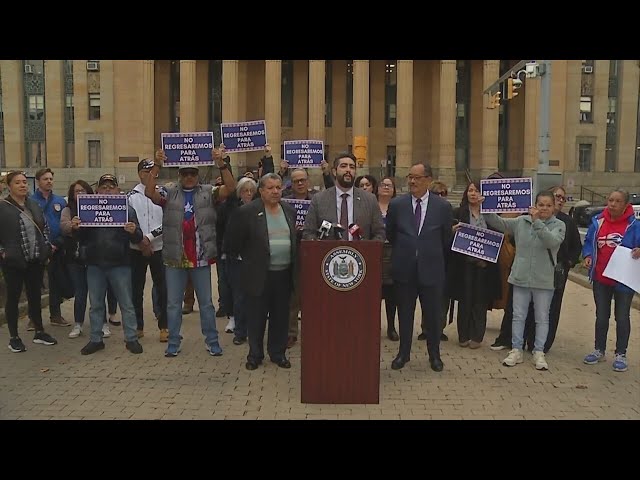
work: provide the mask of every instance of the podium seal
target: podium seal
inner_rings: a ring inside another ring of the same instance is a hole
[[[328,252],[325,256],[322,263],[322,274],[325,281],[331,288],[340,291],[348,291],[357,288],[362,282],[366,274],[366,263],[362,255],[355,249],[351,247],[336,247]]]

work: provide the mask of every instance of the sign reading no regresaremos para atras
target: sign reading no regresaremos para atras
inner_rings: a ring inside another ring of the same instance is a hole
[[[81,221],[80,227],[123,227],[128,221],[128,203],[126,195],[86,194],[77,195],[77,214]]]
[[[282,201],[289,203],[296,211],[296,228],[302,228],[304,225],[309,208],[310,208],[311,200],[300,200],[292,198],[283,198]]]
[[[212,153],[214,146],[213,132],[197,132],[181,133],[161,133],[162,148],[167,158],[163,166],[170,167],[193,166],[209,166],[214,164]]]
[[[360,252],[354,248],[350,247],[336,247],[328,252],[325,256],[321,265],[322,271],[322,275],[326,283],[332,288],[339,291],[347,291],[352,290],[359,286],[365,278],[366,272],[366,263],[364,258]]]
[[[451,250],[457,252],[494,263],[497,262],[504,235],[501,233],[460,222],[460,226],[456,232],[452,245]]]
[[[227,152],[231,153],[236,152],[256,151],[263,150],[267,142],[266,129],[266,125],[264,120],[230,123],[225,123],[221,124],[221,138]]]
[[[481,195],[485,197],[481,205],[481,213],[505,213],[509,212],[520,213],[527,213],[533,204],[532,183],[532,178],[513,178],[509,179],[486,179],[480,181],[480,185]]]
[[[294,141],[285,141],[283,158],[288,164],[290,168],[320,168],[322,160],[324,159],[324,146],[323,141],[317,140],[296,140]]]

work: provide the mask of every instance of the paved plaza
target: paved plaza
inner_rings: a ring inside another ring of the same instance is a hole
[[[380,373],[380,403],[373,405],[315,405],[300,403],[300,342],[289,351],[292,369],[282,369],[268,361],[256,371],[247,371],[244,366],[248,345],[232,345],[232,335],[224,333],[226,318],[217,321],[224,353],[222,357],[211,357],[205,349],[197,311],[184,317],[182,353],[176,358],[164,358],[163,353],[166,344],[159,343],[157,329],[151,320],[150,283],[148,278],[145,299],[146,324],[142,355],[133,355],[124,349],[122,327],[111,327],[112,337],[105,339],[106,349],[90,356],[81,356],[80,349],[88,340],[88,320],[83,336],[73,340],[66,337],[71,328],[48,326],[48,309],[43,310],[46,329],[58,339],[59,345],[48,347],[31,343],[32,333],[26,331],[27,318],[20,320],[20,334],[28,349],[19,354],[9,352],[7,326],[0,327],[0,419],[422,419],[640,419],[640,311],[631,310],[632,330],[628,353],[630,369],[624,373],[613,372],[611,366],[612,354],[615,343],[615,321],[611,319],[606,362],[593,366],[583,365],[582,358],[594,348],[594,304],[591,290],[571,281],[567,285],[558,333],[552,351],[547,355],[550,371],[536,371],[528,353],[524,363],[511,369],[500,364],[507,351],[493,352],[488,348],[498,334],[502,311],[490,312],[483,348],[475,350],[458,347],[455,324],[449,325],[445,331],[451,339],[441,345],[444,372],[436,373],[429,368],[425,343],[417,341],[420,311],[418,306],[411,362],[399,371],[391,370],[390,365],[397,352],[398,343],[386,339],[386,322],[382,313]],[[72,320],[73,301],[66,301],[62,307],[63,317]]]

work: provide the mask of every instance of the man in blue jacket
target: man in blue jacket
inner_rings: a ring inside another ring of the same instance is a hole
[[[37,187],[35,192],[32,197],[38,204],[43,211],[50,230],[50,240],[52,247],[52,257],[47,267],[48,276],[49,298],[50,324],[58,326],[68,326],[72,325],[62,317],[60,307],[62,300],[58,284],[54,279],[56,276],[55,268],[61,268],[62,262],[55,261],[57,255],[62,255],[61,248],[63,243],[60,226],[60,219],[62,210],[67,206],[66,200],[62,197],[53,193],[53,182],[54,174],[50,168],[42,168],[36,172],[35,176]],[[28,330],[34,330],[33,322],[29,321]]]

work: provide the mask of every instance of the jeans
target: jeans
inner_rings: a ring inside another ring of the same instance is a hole
[[[176,268],[167,266],[165,271],[167,288],[167,319],[169,334],[167,352],[177,352],[182,338],[180,334],[182,319],[182,303],[187,282],[187,278],[191,279],[198,301],[201,325],[201,329],[207,345],[219,349],[218,333],[215,322],[215,309],[212,302],[211,287],[211,266],[192,268]]]
[[[623,292],[615,290],[616,287],[605,285],[595,280],[593,282],[593,292],[596,309],[595,342],[595,348],[603,353],[605,352],[611,311],[611,304],[612,298],[615,302],[615,308],[614,312],[616,324],[616,354],[626,354],[630,333],[630,310],[633,298],[633,292]]]
[[[227,258],[221,258],[216,261],[216,266],[218,281],[219,305],[219,310],[227,314],[227,316],[234,316],[234,311],[233,309],[234,305],[232,293],[232,286],[229,273],[229,264]]]
[[[243,339],[247,338],[248,332],[246,311],[247,307],[244,293],[241,287],[240,276],[240,269],[242,264],[242,260],[227,258],[227,269],[232,287],[231,291],[233,298],[233,309],[235,324],[234,337]]]
[[[87,280],[89,292],[90,308],[91,342],[101,342],[103,338],[103,327],[105,316],[105,297],[108,285],[111,288],[116,301],[120,305],[124,335],[127,342],[137,341],[136,325],[136,318],[132,300],[131,267],[127,265],[110,267],[101,267],[91,264],[87,268]]]
[[[535,310],[535,339],[533,351],[543,352],[549,329],[549,311],[554,292],[552,289],[541,289],[520,287],[513,285],[513,313],[512,336],[512,348],[515,349],[523,350],[525,322],[531,299],[533,299]]]
[[[6,294],[5,313],[10,336],[13,337],[18,337],[18,305],[24,283],[26,289],[29,317],[35,326],[37,332],[44,330],[42,322],[41,309],[41,288],[44,270],[44,266],[39,263],[28,263],[26,269],[17,269],[3,265],[2,270],[6,285]]]
[[[68,263],[68,269],[71,276],[75,291],[74,302],[74,320],[76,324],[83,325],[85,317],[88,293],[87,274],[87,267],[84,265],[76,263]]]

